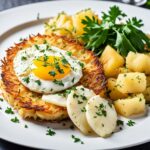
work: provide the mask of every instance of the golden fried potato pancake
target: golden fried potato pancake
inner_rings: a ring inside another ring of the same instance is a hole
[[[32,46],[32,45],[37,44],[42,44],[46,41],[51,45],[55,46],[61,49],[72,52],[72,55],[76,56],[79,60],[85,62],[85,67],[83,70],[83,76],[78,84],[81,84],[86,87],[93,90],[96,94],[98,94],[103,91],[105,87],[106,81],[103,71],[102,66],[98,59],[92,52],[87,50],[81,45],[75,41],[67,38],[54,35],[49,36],[47,35],[42,35],[38,34],[37,36],[33,36],[26,40],[18,44],[15,44],[15,46],[10,48],[6,51],[7,53],[6,57],[2,61],[2,81],[0,82],[2,91],[4,97],[14,108],[18,110],[19,114],[24,118],[29,118],[49,120],[59,120],[67,118],[68,116],[66,108],[58,106],[45,102],[41,99],[42,95],[31,91],[21,84],[17,78],[14,71],[13,66],[13,61],[17,53],[17,52]]]

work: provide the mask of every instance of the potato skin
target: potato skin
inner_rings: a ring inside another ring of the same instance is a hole
[[[102,66],[98,59],[92,52],[87,50],[81,45],[75,41],[64,37],[53,35],[50,36],[46,35],[42,35],[38,34],[38,35],[30,37],[22,42],[17,44],[16,43],[14,47],[9,48],[6,52],[7,52],[6,59],[5,57],[2,61],[2,81],[0,82],[2,91],[4,97],[14,108],[18,110],[19,114],[24,118],[32,118],[36,119],[38,118],[46,120],[60,120],[68,117],[67,111],[65,108],[61,107],[51,104],[45,102],[41,100],[41,94],[38,94],[29,90],[21,84],[17,78],[13,69],[13,60],[17,53],[19,51],[29,47],[35,44],[42,44],[46,41],[50,44],[54,46],[58,47],[67,51],[71,51],[73,55],[77,57],[79,60],[84,62],[85,66],[83,70],[83,76],[81,79],[79,84],[81,84],[86,87],[91,89],[97,94],[98,94],[104,90],[106,84],[106,80],[103,71]]]
[[[139,94],[133,97],[129,97],[125,99],[120,99],[114,102],[114,105],[117,112],[118,113],[123,116],[128,117],[132,117],[130,116],[142,114],[145,112],[145,100],[143,94]]]

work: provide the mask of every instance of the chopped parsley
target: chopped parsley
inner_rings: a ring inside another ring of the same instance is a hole
[[[81,110],[81,112],[86,112],[86,108],[84,106]]]
[[[27,60],[27,57],[23,56],[21,58],[22,62],[23,61]]]
[[[139,98],[139,102],[143,101],[142,100],[142,98]]]
[[[96,116],[97,115],[98,116],[102,116],[106,117],[107,115],[106,108],[107,107],[103,105],[105,104],[101,103],[99,106],[95,106],[95,108],[97,108]]]
[[[7,107],[7,110],[6,108],[5,113],[10,114],[14,114],[13,110],[11,109],[13,108]]]
[[[60,68],[59,63],[58,62],[54,62],[56,63],[54,64],[56,69],[57,69],[59,73],[63,74],[64,72],[64,70]]]
[[[68,51],[67,50],[67,55],[70,56],[72,56],[72,52]]]
[[[3,100],[4,99],[0,98],[0,101],[3,102]]]
[[[24,128],[28,128],[28,124],[27,126],[25,123]]]
[[[73,96],[73,98],[78,98],[80,96],[74,93]]]
[[[78,104],[82,104],[83,102],[78,100]]]
[[[127,123],[128,126],[134,126],[135,124],[135,122],[131,120],[130,119]]]
[[[56,72],[54,71],[50,71],[49,74],[54,77],[56,74]]]
[[[25,39],[22,38],[20,38],[19,41],[21,42]]]
[[[43,58],[44,62],[47,62],[48,58],[48,57],[45,53]]]
[[[46,135],[53,136],[57,133],[56,132],[49,128],[48,127]]]
[[[74,83],[75,78],[73,78],[71,82]]]
[[[84,68],[84,64],[81,62],[79,62],[79,65],[83,68]]]
[[[119,125],[123,126],[124,124],[125,123],[121,120],[117,120],[117,126],[121,126]]]
[[[59,86],[64,86],[64,83],[61,81],[55,79],[53,82],[56,84],[61,85]]]
[[[47,42],[48,41],[44,40],[43,44],[47,44]]]
[[[39,46],[35,44],[36,45],[34,45],[37,50],[39,50]]]
[[[15,123],[19,123],[19,119],[16,117],[14,118],[12,118],[11,121]]]
[[[36,83],[40,86],[41,85],[41,81],[40,80],[36,80],[35,83]]]
[[[83,95],[81,95],[79,96],[83,99],[81,100],[87,100],[87,97]]]
[[[74,143],[79,143],[84,144],[83,140],[82,142],[81,139],[76,137],[73,135],[71,135],[71,136],[74,141]]]
[[[27,83],[27,85],[30,81],[30,78],[29,77],[25,77],[24,79],[23,77],[23,81]]]
[[[65,65],[69,64],[66,58],[64,57],[63,56],[61,60],[64,65]]]

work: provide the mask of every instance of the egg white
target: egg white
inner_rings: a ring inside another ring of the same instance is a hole
[[[32,47],[19,51],[14,59],[13,64],[15,73],[18,78],[19,81],[25,86],[32,91],[39,93],[43,93],[46,94],[51,93],[55,93],[63,90],[73,86],[74,85],[81,79],[82,75],[82,66],[80,65],[80,61],[78,60],[74,57],[68,55],[66,51],[53,46],[50,47],[50,50],[46,50],[47,48],[47,44],[41,44],[36,46],[38,46],[38,50],[34,44]],[[63,78],[57,81],[61,81],[64,85],[63,86],[55,83],[53,81],[49,80],[44,80],[34,75],[31,70],[37,67],[33,64],[33,60],[43,55],[52,56],[56,56],[60,57],[64,56],[70,65],[71,67],[71,72]],[[27,79],[28,77],[29,81],[27,84],[27,81],[23,79]],[[39,84],[35,81],[40,81],[40,86]],[[24,59],[22,58],[26,58],[26,60]]]

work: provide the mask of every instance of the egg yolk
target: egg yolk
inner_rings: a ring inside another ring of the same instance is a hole
[[[33,74],[38,77],[45,80],[50,80],[61,79],[68,75],[70,73],[71,69],[71,67],[67,60],[66,61],[65,57],[49,56],[45,55],[43,56],[42,56],[38,58],[33,60],[33,64],[37,67],[36,68],[32,70]]]

